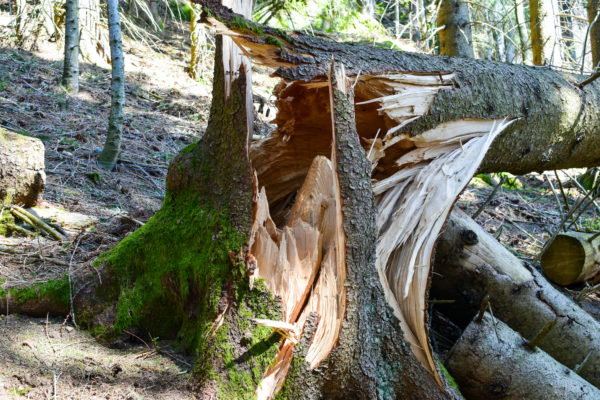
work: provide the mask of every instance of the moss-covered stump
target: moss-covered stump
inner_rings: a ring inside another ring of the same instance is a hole
[[[145,225],[126,238],[115,248],[97,260],[98,275],[92,274],[95,284],[83,286],[75,300],[77,318],[80,324],[91,329],[101,337],[110,340],[131,327],[141,327],[154,337],[175,338],[181,347],[196,357],[195,369],[201,397],[226,399],[233,398],[252,398],[263,374],[277,353],[279,338],[270,328],[255,325],[253,318],[281,320],[281,306],[260,280],[250,288],[245,259],[253,215],[253,201],[255,186],[248,156],[248,126],[246,73],[243,64],[236,73],[239,77],[230,81],[233,74],[226,72],[222,62],[215,62],[215,72],[213,100],[207,131],[201,141],[184,149],[171,164],[167,180],[167,191],[163,207]],[[223,46],[218,38],[216,60],[223,60]]]
[[[14,189],[14,202],[29,207],[35,205],[39,200],[45,186],[44,157],[44,144],[38,139],[22,135],[4,128],[0,127],[0,199],[4,199],[10,189]]]

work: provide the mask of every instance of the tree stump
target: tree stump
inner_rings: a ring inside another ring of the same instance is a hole
[[[14,189],[14,194],[13,203],[21,204],[27,207],[34,206],[39,200],[45,185],[46,176],[44,170],[44,145],[39,139],[26,136],[5,129],[0,127],[0,199],[4,199],[10,189]]]

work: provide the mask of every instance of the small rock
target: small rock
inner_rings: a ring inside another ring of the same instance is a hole
[[[71,332],[75,329],[74,328],[70,326],[68,326],[64,329],[66,329],[66,331],[70,333]]]

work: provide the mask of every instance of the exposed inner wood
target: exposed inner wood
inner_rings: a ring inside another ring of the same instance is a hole
[[[318,312],[319,318],[311,345],[308,349],[306,360],[313,369],[330,353],[337,341],[345,309],[345,294],[343,284],[345,277],[345,264],[339,250],[343,245],[344,235],[341,229],[341,217],[337,200],[338,192],[333,165],[326,157],[318,156],[314,160],[292,208],[286,225],[281,229],[277,228],[270,217],[265,189],[261,189],[257,201],[256,221],[253,230],[251,250],[257,261],[256,277],[264,279],[268,288],[280,297],[283,307],[283,324],[274,322],[260,322],[285,333],[276,362],[267,372],[257,392],[258,398],[263,399],[271,398],[282,385],[290,365],[293,347],[297,342],[310,312]]]
[[[578,282],[582,282],[595,276],[600,270],[600,236],[593,233],[571,232],[567,232],[557,236],[548,248],[544,253],[541,259],[542,268],[546,276],[556,283],[563,285],[569,285]]]
[[[437,93],[453,88],[452,73],[402,73],[359,77],[355,85],[356,127],[373,167],[374,187],[378,209],[379,242],[377,248],[377,266],[387,299],[401,323],[405,336],[417,358],[441,382],[429,345],[426,324],[426,292],[431,266],[431,257],[437,237],[456,198],[475,172],[492,141],[510,122],[499,120],[461,120],[442,123],[434,129],[413,137],[402,131],[403,126],[427,113]],[[278,223],[287,221],[286,232],[298,224],[297,211],[310,184],[314,163],[287,219],[285,204],[296,191],[306,175],[308,166],[316,154],[331,153],[331,122],[324,111],[329,109],[329,90],[319,82],[282,82],[276,90],[278,112],[276,120],[278,128],[272,136],[255,143],[250,151],[260,181],[264,186]],[[285,243],[272,237],[272,253],[289,245],[291,233],[285,236]],[[301,286],[310,280],[309,267],[304,265],[304,275],[291,275]],[[284,299],[285,308],[291,310],[299,294]],[[329,189],[335,185],[329,184],[319,189],[320,196],[333,196]],[[332,291],[336,281],[322,271],[323,279],[332,279],[328,284]],[[301,229],[303,235],[309,237],[309,227]],[[322,258],[327,261],[327,254],[322,247]],[[294,293],[304,291],[294,288]],[[272,287],[283,287],[274,283]]]

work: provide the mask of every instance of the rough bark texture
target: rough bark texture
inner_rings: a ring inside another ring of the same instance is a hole
[[[486,313],[481,322],[472,321],[451,351],[447,363],[448,370],[456,380],[465,396],[470,399],[496,399],[560,400],[569,399],[591,400],[600,398],[600,391],[567,368],[539,349],[531,350],[521,336],[512,330],[505,324]]]
[[[35,205],[40,199],[45,185],[44,158],[44,145],[39,139],[21,135],[10,131],[0,127],[0,202],[3,201],[9,190],[14,189],[13,202],[17,204],[22,204],[28,207]]]
[[[200,77],[198,69],[199,67],[199,45],[200,33],[202,26],[198,22],[199,17],[196,8],[196,6],[192,4],[190,8],[190,36],[191,42],[190,55],[189,74],[192,79],[196,80]]]
[[[456,0],[442,0],[438,13],[437,23],[438,27],[446,26],[438,32],[440,43],[440,54],[450,56],[457,56],[470,58],[474,58],[470,20],[470,16],[468,4],[462,1]]]
[[[590,32],[590,41],[592,56],[592,63],[594,70],[600,63],[600,25],[599,21],[595,21],[597,22],[591,27]],[[588,20],[591,25],[596,18],[596,16],[600,9],[600,0],[588,0],[588,6],[587,8]]]
[[[79,89],[79,8],[78,0],[67,0],[66,5],[65,34],[65,50],[63,72],[62,83],[69,92],[73,93],[77,93]]]
[[[558,6],[553,4],[553,0],[530,0],[530,19],[533,60],[534,65],[542,66],[543,65],[549,65],[562,66],[562,57],[559,39],[560,30],[556,23],[556,14],[559,12],[553,8]]]
[[[122,136],[124,114],[125,96],[125,91],[124,60],[123,56],[121,28],[118,4],[118,0],[108,0],[109,31],[112,68],[111,91],[111,105],[108,124],[107,136],[104,147],[99,157],[99,163],[102,168],[113,169],[116,164],[119,155]]]
[[[489,294],[494,316],[503,321],[526,338],[531,339],[549,322],[557,319],[556,325],[540,342],[538,346],[562,364],[572,369],[586,360],[578,374],[594,385],[600,388],[600,324],[580,307],[557,290],[536,270],[525,268],[519,260],[461,211],[454,210],[438,243],[434,269],[435,273],[431,293],[434,298],[456,300],[454,304],[436,306],[456,323],[465,326],[478,310],[484,295]]]
[[[596,165],[600,163],[600,113],[598,109],[600,102],[600,82],[595,82],[581,89],[576,85],[582,78],[549,69],[507,64],[483,60],[468,60],[457,57],[435,56],[388,50],[373,46],[333,42],[323,38],[294,33],[288,34],[244,20],[210,0],[202,0],[206,10],[204,17],[242,33],[233,40],[251,50],[250,54],[258,61],[278,68],[275,74],[289,81],[323,81],[327,74],[326,67],[333,54],[338,62],[345,65],[349,76],[360,74],[355,92],[369,93],[369,77],[388,72],[453,72],[454,89],[441,91],[430,106],[428,114],[407,125],[402,131],[417,135],[445,121],[473,118],[477,119],[518,118],[493,144],[479,171],[506,171],[518,174],[534,171]],[[328,148],[321,148],[316,144],[313,151],[326,155]],[[269,44],[274,38],[280,40],[283,47]],[[315,143],[322,143],[316,136],[323,132],[317,130],[313,133]],[[359,127],[359,136],[373,137],[375,132],[365,135]],[[357,108],[357,120],[360,120],[360,108]]]

